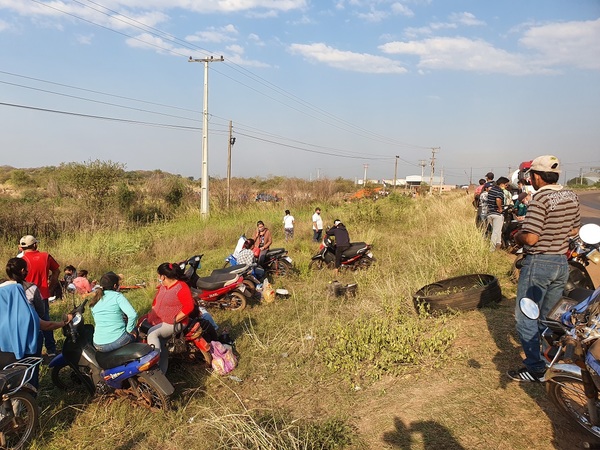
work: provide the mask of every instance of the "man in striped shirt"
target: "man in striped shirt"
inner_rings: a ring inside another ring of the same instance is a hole
[[[508,376],[513,380],[525,382],[544,382],[545,362],[540,352],[540,332],[537,320],[528,319],[519,309],[519,299],[526,297],[535,301],[540,309],[540,318],[544,319],[560,299],[567,281],[569,272],[566,253],[570,236],[576,235],[581,224],[579,201],[577,195],[572,191],[557,184],[560,173],[560,162],[555,156],[547,155],[533,159],[530,170],[532,186],[537,190],[530,203],[521,229],[515,236],[516,243],[523,244],[525,252],[517,289],[517,304],[515,310],[517,331],[525,354],[524,368],[509,371]]]
[[[505,195],[503,190],[507,188],[509,181],[507,177],[499,177],[495,186],[493,186],[489,189],[487,199],[487,219],[488,225],[492,227],[491,240],[491,252],[501,248],[503,223],[504,223],[503,209],[505,205]]]

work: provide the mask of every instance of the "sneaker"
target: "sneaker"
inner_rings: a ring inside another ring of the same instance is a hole
[[[545,373],[543,372],[532,372],[524,367],[517,370],[511,370],[507,372],[508,377],[515,381],[522,382],[531,382],[535,383],[539,382],[543,382],[545,381],[544,377]]]

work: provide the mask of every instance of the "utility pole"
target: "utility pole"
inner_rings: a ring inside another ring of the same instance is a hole
[[[232,146],[235,144],[236,138],[232,136],[232,122],[230,119],[229,124],[229,135],[228,148],[227,171],[227,198],[226,203],[227,209],[229,209],[230,203],[230,194],[231,172],[231,154]]]
[[[209,207],[208,164],[208,66],[209,62],[213,62],[224,61],[223,55],[217,59],[212,56],[209,58],[195,59],[190,56],[188,62],[204,62],[204,90],[203,113],[203,126],[202,149],[202,167],[201,190],[201,213],[203,218],[207,219],[209,215]]]
[[[368,164],[364,164],[364,174],[363,183],[363,187],[366,187],[367,179],[367,174]]]
[[[394,191],[396,190],[397,178],[397,166],[399,157],[397,154],[395,157],[395,161],[394,178]]]
[[[440,195],[441,195],[443,187],[443,174],[444,170],[442,166],[442,169],[440,173],[440,178],[439,191]]]
[[[424,172],[424,168],[426,164],[426,160],[419,160],[419,164],[421,167],[421,177],[420,184],[421,186],[423,182]]]
[[[431,148],[432,152],[431,165],[430,172],[430,176],[429,191],[432,192],[433,179],[435,171],[435,154],[438,150],[439,152],[440,147],[435,147]]]

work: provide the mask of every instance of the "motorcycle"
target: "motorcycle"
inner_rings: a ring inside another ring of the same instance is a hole
[[[53,382],[59,389],[68,390],[82,386],[92,395],[114,394],[128,397],[134,402],[152,410],[169,409],[170,405],[169,397],[174,392],[174,388],[158,367],[159,352],[151,346],[141,343],[131,343],[110,352],[98,352],[93,345],[94,327],[90,324],[85,324],[83,316],[87,299],[72,311],[72,318],[62,330],[66,338],[61,353],[50,362],[51,376]]]
[[[372,246],[364,242],[355,242],[350,244],[350,247],[342,253],[341,267],[345,267],[352,270],[361,269],[365,269],[371,266],[375,259],[372,252]],[[311,259],[309,265],[309,269],[321,270],[327,267],[333,268],[335,261],[335,246],[329,236],[325,236],[320,246],[319,250]]]
[[[6,366],[0,372],[0,392],[2,399],[0,406],[0,449],[20,449],[27,446],[38,426],[40,412],[35,399],[36,389],[29,383],[37,366],[41,364],[43,358],[35,357],[27,357]]]
[[[598,393],[600,388],[600,288],[595,291],[587,291],[588,297],[580,303],[575,299],[564,297],[550,312],[546,320],[540,320],[540,324],[547,327],[542,334],[542,352],[547,361],[547,368],[542,381],[546,383],[546,390],[550,398],[565,415],[594,437],[600,438],[600,418]],[[525,316],[536,321],[540,313],[538,305],[532,300],[523,297],[518,305]]]
[[[567,255],[569,263],[569,279],[565,288],[565,295],[576,288],[595,289],[594,284],[586,268],[591,262],[595,264],[600,263],[600,226],[591,223],[582,226],[579,232],[578,236],[570,239]]]
[[[200,262],[203,255],[196,255],[183,262],[180,264],[186,276],[187,283],[197,304],[204,307],[212,307],[217,306],[224,309],[235,310],[243,310],[246,306],[246,287],[243,277],[236,273],[230,273],[216,274],[205,277],[199,277],[197,271],[200,266]]]
[[[288,251],[283,248],[271,248],[266,254],[262,266],[265,272],[264,275],[259,274],[256,269],[253,272],[253,276],[261,281],[266,276],[272,279],[277,276],[285,276],[291,273],[293,269],[293,261],[288,255]],[[234,254],[241,250],[243,244],[247,239],[243,234],[239,239],[234,252],[226,257],[225,260],[224,268],[237,265],[237,261]]]
[[[195,310],[186,321],[175,324],[173,335],[167,341],[165,345],[169,353],[169,357],[191,362],[204,361],[210,367],[212,359],[210,352],[210,341],[219,340],[217,332],[209,320],[205,319],[200,315],[199,308],[196,306]],[[139,338],[141,342],[146,343],[148,331],[152,327],[147,320],[147,314],[140,318],[138,322]]]

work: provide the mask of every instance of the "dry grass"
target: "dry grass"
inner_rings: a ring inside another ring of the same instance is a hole
[[[378,264],[366,272],[343,272],[338,279],[343,283],[359,283],[356,297],[332,297],[327,287],[333,278],[331,272],[308,273],[307,264],[318,246],[311,242],[310,221],[313,204],[293,212],[297,222],[296,239],[288,245],[299,274],[273,283],[290,290],[290,298],[265,305],[252,305],[242,312],[214,311],[217,322],[230,328],[241,358],[234,373],[242,382],[209,374],[193,366],[171,366],[169,376],[176,388],[173,412],[150,414],[123,401],[86,403],[82,397],[67,397],[51,386],[48,374],[44,378],[40,402],[44,410],[42,432],[33,449],[102,448],[130,449],[158,447],[166,449],[197,448],[306,449],[310,448],[479,449],[571,448],[582,440],[548,402],[541,386],[523,386],[508,382],[504,372],[521,361],[514,337],[513,300],[506,300],[497,308],[452,315],[440,320],[418,316],[412,304],[412,294],[423,286],[439,279],[473,273],[490,273],[499,277],[505,297],[514,298],[514,288],[506,276],[511,261],[506,254],[489,252],[487,243],[475,228],[470,201],[463,194],[409,201],[397,198],[337,206],[321,205],[328,220],[340,217],[348,226],[352,239],[373,242]],[[258,210],[217,215],[206,223],[193,214],[181,221],[98,236],[92,252],[89,236],[76,236],[49,249],[61,262],[83,257],[91,270],[110,269],[153,282],[155,266],[164,261],[182,259],[196,252],[204,253],[202,273],[220,266],[242,232],[249,232],[258,218],[272,225],[276,247],[283,244],[280,206],[266,204]],[[351,371],[327,369],[320,347],[334,346],[339,338],[330,331],[381,321],[398,337],[415,330],[423,335],[451,330],[448,346],[421,359],[418,364],[407,364],[397,376],[380,370],[377,377],[368,376],[367,364]],[[152,288],[126,294],[140,313],[150,307]],[[66,301],[52,308],[56,316],[68,307]],[[100,248],[104,242],[111,252]]]

